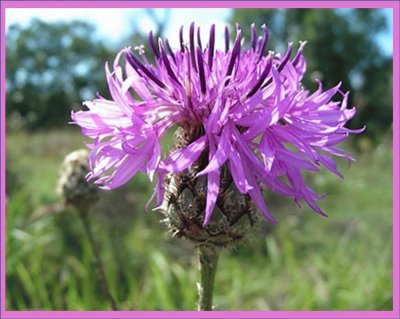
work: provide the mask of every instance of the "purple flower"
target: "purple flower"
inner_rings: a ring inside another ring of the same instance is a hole
[[[321,165],[342,178],[331,155],[353,160],[351,156],[335,147],[352,133],[360,133],[364,129],[350,130],[344,126],[356,113],[355,108],[347,108],[348,93],[342,93],[339,85],[324,91],[320,82],[317,90],[311,94],[302,87],[302,78],[306,70],[306,63],[303,53],[305,42],[301,42],[297,52],[292,59],[292,43],[283,55],[265,51],[268,39],[268,29],[262,25],[262,36],[257,38],[255,25],[251,25],[251,39],[249,48],[242,46],[241,30],[238,25],[233,48],[229,49],[229,29],[225,29],[225,50],[215,50],[215,25],[211,27],[208,45],[203,49],[199,36],[195,39],[195,26],[192,22],[189,32],[189,44],[184,43],[182,26],[180,33],[180,49],[173,52],[167,40],[156,42],[150,31],[149,42],[156,61],[150,65],[140,46],[138,55],[129,48],[122,50],[115,59],[112,72],[105,66],[111,101],[102,97],[84,103],[89,110],[72,113],[73,121],[82,128],[83,134],[93,139],[90,158],[91,172],[87,178],[93,179],[105,189],[113,189],[124,184],[140,171],[145,172],[151,180],[157,175],[156,192],[158,206],[162,202],[164,176],[179,173],[189,168],[206,151],[209,159],[208,165],[197,176],[208,175],[207,196],[204,224],[208,224],[218,197],[221,170],[224,165],[228,167],[238,190],[244,194],[248,194],[262,213],[271,221],[275,221],[266,206],[262,193],[263,186],[279,194],[293,197],[297,205],[302,199],[319,214],[325,215],[315,202],[322,198],[306,185],[301,170],[320,171]],[[176,150],[164,157],[161,151],[160,142],[167,132],[177,125],[201,128],[202,134],[185,147]],[[334,96],[341,96],[341,101],[332,100]],[[125,62],[120,62],[123,55]]]

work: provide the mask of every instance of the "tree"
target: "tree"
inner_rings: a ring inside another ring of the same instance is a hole
[[[6,61],[7,67],[6,84],[7,117],[12,124],[14,118],[22,118],[22,124],[29,128],[40,128],[65,124],[69,121],[71,108],[80,108],[81,100],[92,99],[97,92],[108,93],[104,73],[103,62],[111,59],[111,54],[100,40],[96,39],[94,33],[95,27],[85,22],[77,21],[65,23],[46,23],[39,20],[32,20],[29,26],[11,25],[6,36]]]
[[[238,22],[242,24],[242,31],[248,40],[250,36],[249,29],[244,27],[254,22],[258,27],[265,23],[270,31],[270,40],[267,49],[284,51],[288,42],[293,41],[296,45],[299,40],[308,40],[307,46],[304,51],[307,61],[308,70],[304,82],[307,88],[312,89],[316,87],[314,78],[318,77],[326,87],[331,87],[342,81],[342,91],[351,91],[349,105],[356,105],[359,113],[355,119],[350,123],[352,127],[361,127],[367,123],[367,130],[364,134],[375,141],[379,139],[380,133],[391,127],[392,117],[392,58],[385,56],[380,49],[376,40],[376,36],[387,29],[386,20],[381,9],[343,9],[339,10],[329,9],[236,9],[231,19],[232,24]]]

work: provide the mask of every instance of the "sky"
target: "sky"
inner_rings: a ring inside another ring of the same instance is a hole
[[[79,10],[75,9],[58,9],[43,8],[39,9],[6,9],[6,30],[12,23],[19,23],[23,25],[28,25],[30,20],[35,17],[47,22],[66,21],[70,21],[74,19],[84,20],[92,23],[96,25],[98,36],[107,40],[112,43],[114,38],[116,42],[133,31],[131,26],[135,26],[146,33],[155,28],[154,24],[148,13],[143,9],[88,9],[80,8]],[[169,39],[171,46],[178,47],[179,43],[179,29],[181,25],[189,26],[191,22],[196,21],[196,25],[202,29],[202,37],[203,43],[208,41],[209,28],[212,24],[216,24],[216,43],[223,43],[218,38],[223,38],[223,32],[225,24],[231,13],[231,9],[195,9],[196,14],[194,19],[193,13],[193,9],[170,9],[169,23],[164,36]],[[166,9],[156,9],[155,12],[159,18],[166,14]]]
[[[64,8],[60,9],[46,8],[32,8],[28,9],[18,8],[8,8],[6,11],[6,30],[11,24],[18,23],[27,26],[32,18],[38,18],[46,22],[69,21],[76,19],[83,20],[93,23],[97,28],[97,34],[99,38],[105,39],[110,43],[116,43],[122,38],[132,31],[132,25],[147,32],[153,29],[155,26],[148,13],[143,9],[113,9],[108,8],[104,9]],[[172,47],[178,47],[179,43],[178,37],[180,25],[189,26],[194,19],[197,25],[203,30],[202,35],[202,43],[207,42],[209,29],[212,23],[216,24],[216,45],[222,45],[224,25],[232,13],[232,9],[205,9],[171,9],[169,12],[169,22],[164,36],[169,39]],[[378,41],[384,53],[391,56],[393,52],[392,36],[393,32],[393,11],[386,8],[385,13],[390,28],[389,32],[378,36]],[[161,17],[166,14],[166,9],[155,9],[156,16]]]

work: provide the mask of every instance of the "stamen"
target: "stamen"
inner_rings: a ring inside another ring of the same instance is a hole
[[[257,54],[261,46],[263,37],[261,36],[259,36],[257,40],[256,48],[255,52],[256,50]]]
[[[200,47],[198,47],[197,50],[197,58],[199,70],[199,74],[200,80],[201,90],[204,95],[206,92],[206,83],[205,79],[204,66],[202,54],[202,51]]]
[[[131,51],[127,50],[126,49],[125,53],[127,61],[131,64],[134,69],[140,74],[139,69],[150,79],[162,88],[166,88],[166,86],[149,70],[141,63]]]
[[[295,67],[298,63],[301,55],[303,51],[305,44],[306,46],[307,41],[300,41],[300,46],[292,62]]]
[[[136,52],[137,50],[140,56],[144,55],[145,52],[144,45],[139,45],[141,46],[135,46],[134,49]]]
[[[256,27],[254,23],[252,24],[251,25],[251,39],[250,44],[251,42],[251,47],[255,52],[256,48],[257,38],[256,31]]]
[[[153,33],[151,30],[148,37],[149,41],[149,43],[155,56],[157,60],[160,58],[159,49],[154,39]]]
[[[185,79],[185,89],[187,100],[187,108],[191,115],[192,116],[196,118],[196,116],[194,112],[192,99],[191,98],[191,71],[190,60],[189,56],[186,56],[187,66],[187,76]]]
[[[161,50],[161,57],[164,65],[166,69],[169,76],[176,82],[181,85],[181,84],[175,74],[171,67],[170,62],[166,53],[161,39],[159,39],[159,46]]]
[[[130,55],[130,53],[131,47],[127,47],[124,52],[125,54],[126,59],[129,63],[135,70],[140,76],[142,74],[139,72],[139,68],[135,62],[135,61]]]
[[[293,44],[291,41],[288,46],[288,48],[283,59],[282,60],[281,64],[279,65],[278,70],[279,72],[282,71],[282,70],[289,60],[290,57],[292,52]]]
[[[211,27],[210,32],[208,54],[208,63],[210,71],[212,70],[213,60],[214,51],[215,35],[215,25],[214,23]]]
[[[195,71],[197,72],[196,60],[195,55],[194,37],[194,31],[195,25],[193,21],[190,26],[190,31],[189,35],[190,37],[190,52],[192,64]]]
[[[227,25],[225,28],[225,52],[226,54],[229,50],[229,29]]]
[[[232,52],[230,60],[228,65],[227,74],[225,75],[230,76],[233,70],[234,64],[237,58],[240,54],[241,42],[241,30],[239,29],[237,33],[237,35]]]
[[[263,83],[266,78],[270,72],[272,65],[273,54],[269,54],[267,58],[267,63],[264,70],[260,76],[260,77],[255,85],[252,89],[247,95],[247,97],[251,97],[252,96],[256,93]]]
[[[202,51],[202,46],[200,34],[200,27],[198,27],[197,32],[197,39],[198,45]]]
[[[269,35],[268,29],[264,23],[261,28],[262,28],[264,33],[263,36],[263,37],[257,52],[258,53],[260,57],[264,55],[264,52],[268,41]]]
[[[190,105],[192,104],[191,99],[191,64],[190,59],[187,55],[186,62],[187,60],[187,76],[185,79],[185,88],[186,94],[188,98],[188,100]]]
[[[168,39],[165,39],[166,50],[167,50],[169,54],[172,58],[176,66],[176,60],[175,55],[173,51],[170,46]]]
[[[183,31],[183,26],[181,26],[180,29],[179,34],[180,44],[181,52],[184,52],[184,46]]]

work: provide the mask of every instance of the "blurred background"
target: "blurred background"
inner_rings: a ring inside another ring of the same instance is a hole
[[[267,204],[280,222],[275,227],[263,220],[247,242],[222,254],[216,279],[215,304],[217,310],[388,310],[392,308],[392,61],[393,13],[391,9],[106,9],[6,9],[6,113],[7,117],[6,182],[7,203],[6,208],[6,306],[8,310],[108,310],[111,306],[99,292],[100,284],[92,263],[93,254],[77,212],[70,208],[63,208],[56,190],[60,164],[66,154],[83,146],[83,138],[78,127],[69,124],[71,110],[82,109],[81,102],[93,98],[97,92],[108,95],[104,71],[104,61],[112,61],[116,53],[125,46],[147,45],[147,34],[152,28],[157,36],[168,37],[173,47],[178,47],[178,31],[181,23],[188,27],[192,21],[201,26],[205,44],[210,24],[216,23],[219,46],[223,43],[223,25],[241,23],[244,34],[249,40],[249,25],[254,22],[259,27],[265,23],[270,29],[269,50],[284,51],[288,42],[309,41],[304,51],[309,67],[303,84],[312,91],[316,89],[315,78],[320,78],[327,88],[343,81],[343,91],[351,90],[350,105],[357,105],[358,112],[350,127],[367,126],[367,131],[341,145],[358,159],[349,170],[345,161],[339,161],[344,181],[326,172],[306,177],[317,191],[329,195],[320,205],[331,216],[325,220],[306,207],[299,210],[291,200],[266,193]],[[116,191],[101,192],[101,198],[89,216],[105,267],[107,280],[121,310],[194,310],[196,301],[197,261],[191,244],[171,237],[161,223],[159,213],[144,211],[153,187],[144,175],[140,175]]]

